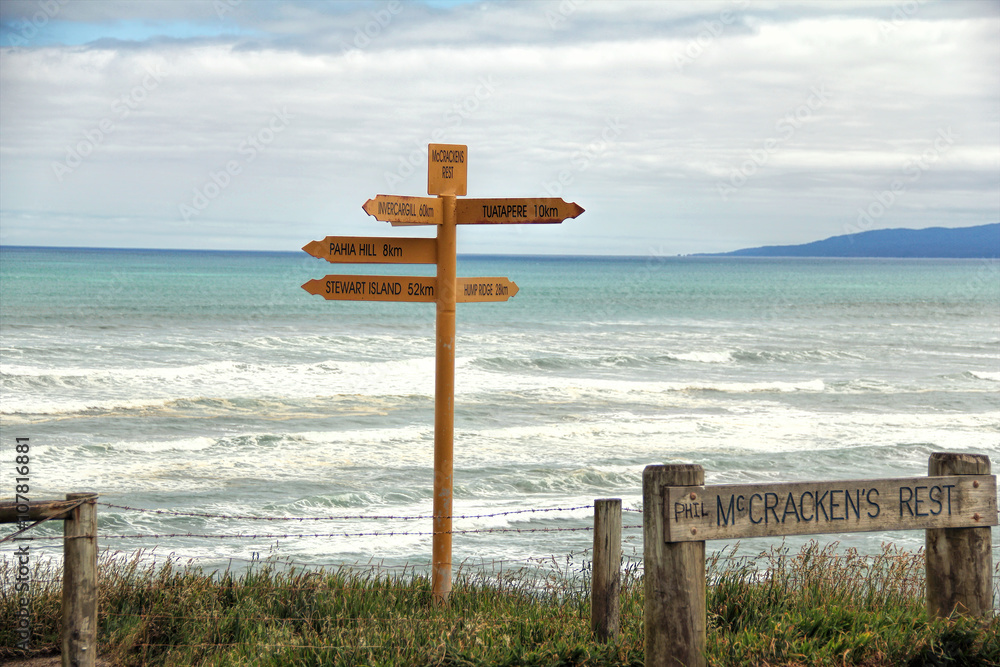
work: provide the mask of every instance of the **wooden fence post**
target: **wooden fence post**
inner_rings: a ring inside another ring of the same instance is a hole
[[[984,617],[992,612],[992,568],[991,527],[929,529],[925,531],[927,612],[933,617],[948,617],[954,612],[975,617]],[[930,455],[928,470],[929,476],[952,475],[989,475],[991,466],[987,455],[937,452]]]
[[[645,667],[679,666],[702,667],[706,666],[707,627],[705,541],[666,543],[665,538],[663,488],[667,486],[704,486],[704,469],[697,465],[646,466],[643,475],[644,573],[645,589],[644,626]]]
[[[63,623],[61,645],[63,667],[95,667],[97,643],[97,542],[96,495],[91,493],[70,493],[65,495],[67,500],[89,499],[71,511],[64,519],[64,564],[62,614]]]
[[[592,629],[598,640],[603,642],[618,637],[620,626],[621,556],[622,507],[621,499],[599,499],[595,501],[594,526],[594,550],[592,568]]]

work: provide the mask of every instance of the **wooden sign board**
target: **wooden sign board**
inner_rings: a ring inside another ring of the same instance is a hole
[[[568,218],[575,218],[585,210],[575,203],[568,203],[560,198],[495,198],[491,199],[461,199],[456,201],[456,224],[550,224],[559,223]]]
[[[500,277],[481,277],[477,278],[467,277],[458,277],[457,282],[456,302],[493,302],[506,301],[518,293],[519,289],[515,283],[506,278]]]
[[[465,196],[467,192],[467,182],[468,150],[466,145],[441,144],[428,144],[428,184],[427,193],[431,195],[448,195]]]
[[[407,264],[432,264],[436,262],[436,240],[431,238],[397,238],[329,236],[320,241],[313,241],[303,246],[303,250],[313,256],[334,263],[384,263]]]
[[[441,225],[443,220],[443,212],[440,201],[436,198],[389,195],[379,194],[373,199],[367,200],[362,208],[370,215],[383,222],[390,222],[394,225]]]
[[[738,485],[663,487],[665,542],[678,542],[810,534],[998,526],[996,476],[961,475],[890,479]]]
[[[416,302],[434,302],[436,297],[436,277],[410,276],[342,275],[328,275],[321,279],[313,279],[302,285],[303,289],[312,294],[322,296],[328,300]]]
[[[323,297],[328,300],[420,302],[434,302],[438,295],[436,277],[412,276],[328,275],[321,279],[313,279],[302,285],[307,292]],[[456,279],[457,287],[456,302],[493,302],[506,301],[518,293],[519,289],[515,283],[504,277],[478,277],[466,278],[460,277]]]

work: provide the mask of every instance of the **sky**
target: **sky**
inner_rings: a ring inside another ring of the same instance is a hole
[[[1000,221],[1000,1],[770,2],[423,1],[325,2],[246,0],[103,2],[54,0],[0,0],[0,244],[26,245],[294,251],[326,235],[434,236],[428,227],[392,227],[360,209],[375,194],[425,195],[428,143],[468,145],[468,197],[561,197],[586,209],[579,217],[557,225],[470,225],[459,228],[458,253],[674,255],[806,242],[873,229],[972,226]]]

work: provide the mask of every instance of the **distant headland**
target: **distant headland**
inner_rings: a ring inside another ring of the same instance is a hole
[[[754,247],[723,253],[703,253],[698,256],[792,257],[874,257],[899,258],[1000,258],[1000,223],[960,228],[933,227],[919,230],[902,228],[875,230],[846,235],[836,236],[819,241],[798,245]]]

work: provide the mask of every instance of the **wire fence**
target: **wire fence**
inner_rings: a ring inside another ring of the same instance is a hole
[[[257,532],[249,531],[227,532],[140,532],[132,533],[98,532],[98,540],[147,540],[153,542],[164,539],[185,538],[212,540],[237,540],[376,537],[387,538],[410,536],[429,537],[436,533],[432,530],[392,530],[319,532]],[[97,501],[99,507],[140,514],[201,519],[213,519],[236,522],[259,522],[280,523],[394,521],[408,522],[433,520],[433,515],[341,514],[316,516],[235,514],[212,513],[145,508]],[[574,526],[514,527],[487,527],[449,530],[452,535],[472,535],[554,533],[584,533],[594,531],[593,525]],[[453,520],[478,520],[517,516],[532,516],[593,510],[592,504],[566,507],[518,509],[479,514],[461,514],[448,517]],[[576,558],[587,554],[590,549],[576,549],[565,554],[523,559],[477,559],[483,562],[500,566],[512,562],[526,563],[551,561],[557,558]],[[61,541],[65,539],[61,534],[23,536],[40,522],[0,538],[1,543],[17,537],[19,541],[48,542]],[[339,567],[345,564],[342,560],[328,563],[296,561],[291,559],[280,559],[279,562],[305,567]],[[230,555],[226,560],[255,564],[261,560],[257,551],[249,559]],[[622,531],[642,531],[642,523],[622,524]],[[725,555],[725,549],[717,557],[729,559],[745,559],[754,557],[746,555]],[[642,516],[642,508],[622,508],[622,513]],[[641,562],[641,554],[623,554],[623,560]],[[414,566],[407,565],[379,565],[387,570],[395,568],[412,570]],[[851,550],[851,555],[837,556],[831,553],[829,557],[858,558],[857,550]],[[991,549],[1000,554],[1000,544],[994,544]],[[194,561],[202,557],[192,555],[184,558]],[[119,549],[104,549],[116,553]]]
[[[184,552],[184,547],[162,547],[161,540],[186,539],[218,541],[374,538],[432,537],[434,530],[390,530],[311,532],[242,531],[184,532],[97,532],[103,558],[128,553],[149,562],[168,561],[197,565],[201,562],[214,562],[218,569],[243,569],[266,562],[270,565],[292,568],[350,568],[356,571],[369,571],[392,575],[413,575],[429,571],[429,563],[392,563],[373,556],[367,561],[339,559],[329,561],[301,560],[280,553],[273,545],[266,553],[253,546],[246,555],[207,556]],[[578,581],[580,590],[584,589],[592,555],[590,548],[574,548],[563,553],[537,557],[507,558],[468,557],[454,563],[457,578],[474,572],[481,577],[513,570],[532,571],[543,579],[560,578],[567,582]],[[269,525],[285,523],[302,525],[329,522],[397,521],[402,522],[433,521],[433,515],[353,514],[336,514],[309,516],[213,513],[137,507],[98,501],[98,506],[114,511],[161,517],[174,517],[232,522],[260,522]],[[710,559],[744,569],[765,570],[790,553],[783,540],[778,546],[752,553],[741,552],[738,543],[710,553]],[[459,514],[449,517],[454,520],[479,520],[513,517],[564,516],[594,509],[592,504],[563,507],[516,509],[477,514]],[[565,533],[586,533],[595,530],[592,525],[527,527],[485,527],[450,530],[452,535],[473,535]],[[642,573],[641,532],[643,524],[630,522],[622,525],[623,535],[631,534],[632,549],[622,551],[622,567],[638,574]],[[861,554],[853,547],[837,554],[835,541],[823,556],[832,563],[839,559],[857,564],[862,559],[913,558],[910,552],[891,553],[885,546],[879,554]],[[40,549],[66,539],[60,534],[24,536],[27,528],[0,538],[0,543],[16,536],[19,542],[35,542]],[[622,508],[623,515],[641,518],[642,508]],[[142,541],[147,544],[123,549],[120,543]],[[1000,557],[1000,545],[993,544],[993,552]],[[120,542],[118,547],[108,546],[108,542]],[[226,562],[226,568],[218,568],[218,562]]]
[[[273,540],[322,538],[372,538],[429,537],[435,534],[433,530],[413,530],[392,528],[371,530],[315,532],[310,531],[286,532],[243,530],[235,532],[222,530],[196,532],[192,530],[182,531],[115,532],[107,531],[99,532],[98,537],[102,542],[122,540],[141,540],[156,544],[164,539],[184,538],[233,541],[246,540]],[[430,522],[433,517],[429,515],[344,514],[315,516],[265,516],[249,514],[225,514],[142,508],[99,502],[98,505],[112,510],[164,517],[175,517],[232,522],[266,522],[270,525],[279,522],[302,525],[323,522],[342,524],[346,522],[361,523],[368,521]],[[553,533],[582,533],[593,530],[592,526],[569,526],[523,527],[487,527],[455,529],[448,532],[457,535],[471,535]],[[522,509],[478,514],[454,515],[452,519],[465,520],[575,512],[590,510],[590,506]],[[42,542],[63,540],[62,536],[50,530],[51,534],[18,538],[22,540]],[[641,529],[641,524],[624,526],[626,530]],[[14,537],[8,534],[4,540]],[[305,566],[312,563],[297,563]]]
[[[565,553],[521,558],[466,558],[453,564],[457,595],[448,611],[432,612],[428,564],[390,563],[374,558],[366,562],[299,560],[278,550],[266,555],[252,547],[240,555],[225,556],[225,567],[209,567],[202,578],[184,575],[190,566],[200,573],[202,563],[218,564],[219,558],[184,552],[185,547],[162,547],[161,542],[172,538],[243,543],[253,540],[421,537],[434,535],[429,530],[281,531],[271,526],[319,526],[325,522],[363,524],[368,521],[431,522],[431,515],[364,515],[273,516],[182,511],[97,502],[99,508],[140,517],[259,523],[265,531],[161,532],[154,521],[146,532],[98,531],[102,634],[117,633],[115,641],[144,661],[175,655],[178,661],[197,661],[218,652],[238,654],[242,664],[270,664],[280,655],[296,660],[318,655],[337,664],[406,660],[399,653],[401,645],[418,656],[412,664],[443,660],[451,643],[477,643],[476,631],[502,639],[522,632],[531,617],[553,627],[588,627],[588,600],[593,553],[591,548],[569,549]],[[837,547],[837,543],[797,550],[783,542],[752,553],[730,545],[709,553],[707,572],[710,587],[735,576],[742,581],[843,590],[851,587],[868,596],[893,595],[921,599],[925,583],[921,555],[888,545],[874,555]],[[452,530],[453,534],[575,534],[593,531],[593,525],[580,525],[592,504],[456,515],[452,519],[474,521],[513,517],[570,523],[537,527],[484,527]],[[32,580],[38,608],[61,587],[62,569],[54,565],[63,535],[41,533],[18,537],[32,542],[43,552],[52,551],[51,563],[35,562]],[[643,558],[641,541],[622,553],[623,586],[635,600],[640,596]],[[633,604],[623,607],[623,632],[634,638],[621,644],[625,653],[641,651],[641,606]],[[624,508],[623,534],[642,530],[641,509]],[[53,632],[45,621],[34,626],[34,646],[51,648]],[[527,598],[529,602],[483,603],[482,598],[496,596],[496,590]],[[12,563],[4,556],[0,586],[9,591]],[[995,583],[1000,581],[1000,545],[994,545]],[[528,607],[531,599],[550,601],[545,608]]]
[[[263,549],[258,545],[248,547],[239,555],[209,555],[190,553],[190,546],[164,545],[166,540],[224,541],[237,544],[258,541],[369,538],[389,540],[402,537],[430,538],[435,534],[433,530],[411,529],[282,532],[271,530],[165,532],[161,530],[142,532],[114,532],[101,528],[107,513],[98,511],[100,558],[105,561],[124,556],[150,564],[183,564],[219,572],[242,571],[261,565],[286,569],[332,569],[389,576],[404,582],[429,573],[432,565],[426,562],[390,562],[373,555],[367,561],[345,558],[330,560],[303,560],[283,553],[274,543]],[[566,595],[583,594],[586,589],[592,549],[576,547],[559,554],[518,558],[465,557],[453,563],[455,581],[484,580],[516,576],[523,582],[536,581],[538,590],[550,590],[557,584]],[[432,522],[433,515],[362,514],[286,515],[234,514],[149,508],[97,501],[96,506],[115,512],[162,518],[179,518],[237,523],[246,522],[274,526],[283,524],[297,526],[331,523],[400,522]],[[504,518],[568,517],[571,513],[592,512],[592,504],[562,507],[514,509],[476,514],[455,514],[452,520],[484,520]],[[484,535],[561,533],[584,534],[594,531],[591,524],[535,527],[499,527],[455,528],[448,532],[454,535]],[[24,535],[24,530],[5,536],[4,541],[16,536],[20,543],[29,542],[41,550],[52,549],[52,559],[58,559],[64,538],[60,531],[49,529],[47,534]],[[632,553],[622,553],[623,567],[641,572],[643,554],[633,546]],[[642,531],[642,523],[629,522],[622,526],[624,532]],[[624,508],[623,512],[640,518],[641,509]]]

